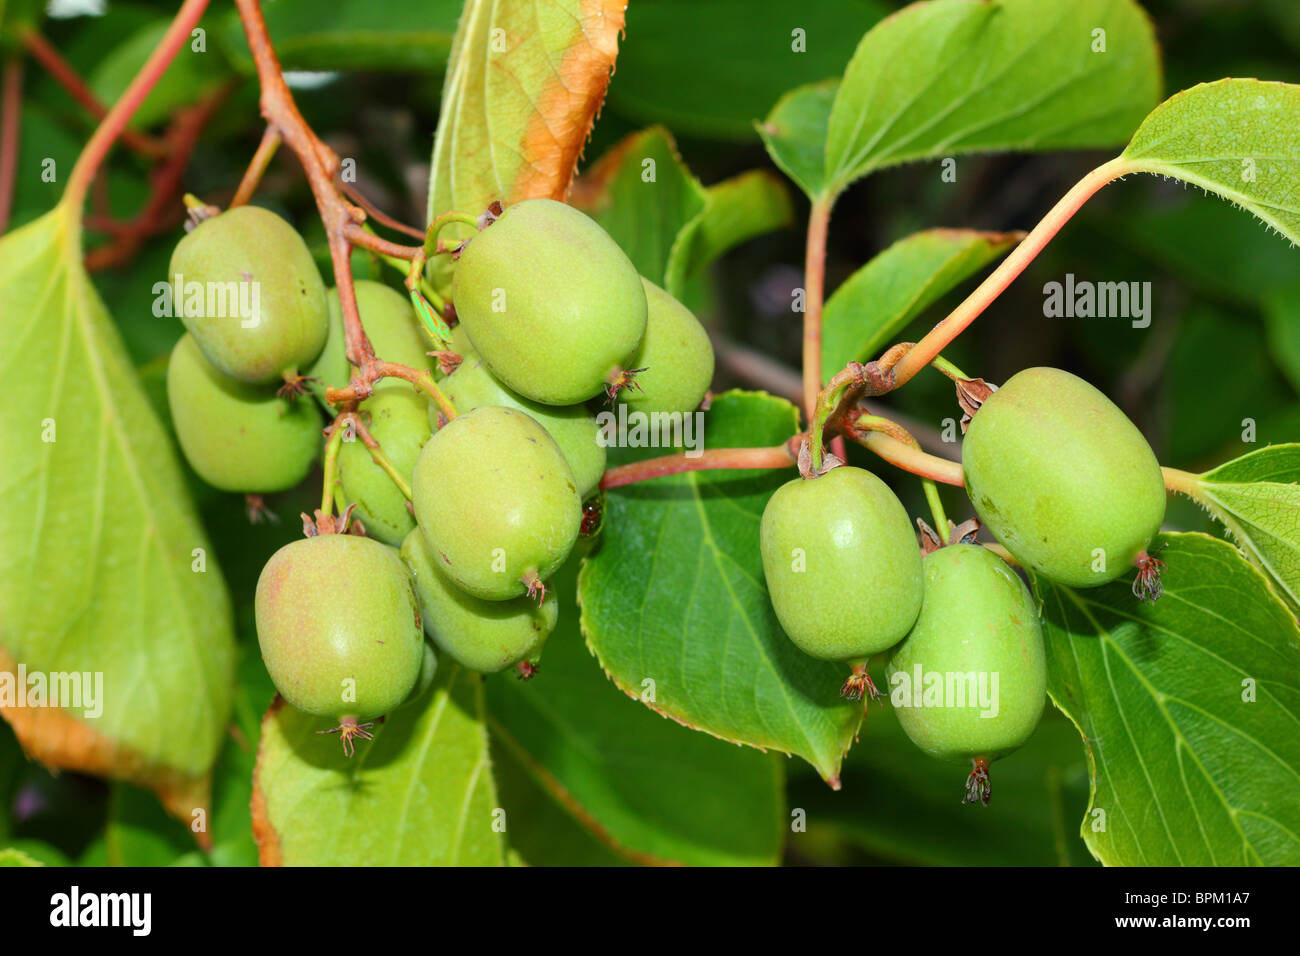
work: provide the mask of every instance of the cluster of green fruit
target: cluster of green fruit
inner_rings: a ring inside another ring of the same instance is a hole
[[[887,486],[869,471],[841,465],[785,484],[770,499],[761,521],[762,560],[773,607],[791,641],[812,657],[850,663],[854,670],[843,691],[853,697],[878,694],[865,668],[870,657],[888,651],[887,673],[891,687],[908,686],[910,693],[893,695],[902,729],[921,749],[937,757],[973,762],[966,800],[989,802],[988,762],[1023,745],[1037,725],[1046,697],[1046,666],[1039,610],[1026,585],[1000,557],[959,533],[920,552],[905,509]],[[1089,383],[1058,369],[1034,368],[1020,372],[985,399],[971,419],[962,450],[965,485],[979,519],[1023,568],[1077,589],[1102,585],[1137,567],[1136,595],[1158,597],[1158,562],[1146,552],[1163,521],[1166,499],[1161,469],[1146,440],[1117,407]],[[922,696],[913,675],[940,675],[935,687],[970,687],[967,675],[988,678],[999,698],[990,709],[977,700]]]
[[[625,254],[593,220],[563,203],[532,199],[511,205],[460,248],[451,285],[457,324],[449,342],[434,341],[405,297],[379,282],[354,283],[360,319],[377,357],[428,373],[456,414],[448,420],[441,406],[400,378],[380,379],[355,410],[379,450],[360,440],[338,444],[336,504],[341,515],[355,517],[350,534],[330,520],[272,555],[258,583],[254,610],[263,658],[280,695],[302,711],[337,719],[347,752],[369,723],[427,689],[441,651],[476,672],[497,672],[513,665],[530,677],[556,621],[557,600],[547,600],[547,581],[572,552],[583,526],[584,502],[598,491],[610,439],[587,404],[602,397],[643,413],[688,413],[702,403],[712,378],[714,359],[707,335],[692,313],[669,294],[641,277]],[[199,476],[220,489],[258,495],[294,486],[310,471],[321,446],[321,411],[300,393],[309,389],[328,413],[327,386],[341,388],[353,379],[339,297],[326,291],[304,242],[288,223],[264,210],[243,206],[201,221],[177,246],[170,271],[201,288],[257,282],[260,307],[255,323],[185,309],[186,329],[168,368],[168,394],[181,449]]]

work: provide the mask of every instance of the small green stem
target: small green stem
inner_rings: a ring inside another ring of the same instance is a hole
[[[426,257],[435,255],[446,250],[440,250],[437,244],[437,235],[445,226],[454,223],[464,224],[477,231],[478,227],[478,217],[472,214],[454,211],[448,211],[434,218],[427,228],[425,237],[424,250]]]
[[[820,472],[824,455],[824,432],[828,421],[838,405],[845,390],[860,377],[861,366],[851,365],[837,374],[817,395],[813,408],[810,432],[812,466],[815,474]]]
[[[970,378],[952,363],[941,356],[936,356],[931,365],[947,377],[954,381],[962,379]]]
[[[940,496],[938,487],[934,480],[927,478],[923,478],[922,483],[926,498],[929,504],[935,523],[935,530],[939,534],[941,541],[946,541],[948,536],[948,520]]]
[[[332,514],[332,504],[335,499],[335,495],[337,480],[337,462],[343,436],[342,417],[335,421],[325,446],[324,471],[322,486],[321,509],[322,513],[327,515]]]
[[[373,460],[388,476],[407,500],[412,500],[412,490],[410,485],[383,451],[377,440],[372,443],[367,443],[367,447]]]
[[[1168,467],[1162,467],[1162,472],[1167,490],[1182,494],[1204,505],[1208,504],[1204,497],[1199,475]]]
[[[962,464],[925,453],[920,449],[914,438],[894,422],[875,415],[862,415],[845,431],[848,436],[895,466],[919,476],[959,487],[964,485]]]

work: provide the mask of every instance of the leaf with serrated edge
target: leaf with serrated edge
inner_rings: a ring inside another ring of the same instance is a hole
[[[557,628],[548,641],[539,676],[524,683],[507,674],[488,679],[487,695],[493,739],[509,749],[543,788],[577,821],[613,849],[640,863],[701,865],[753,865],[777,863],[782,842],[784,800],[782,762],[774,755],[735,747],[664,720],[612,687],[582,642],[575,599],[577,562],[572,561],[552,578],[556,599],[562,601]]]
[[[1300,607],[1300,443],[1268,446],[1226,463],[1198,477],[1199,493],[1212,512],[1225,526],[1249,558],[1266,572],[1293,607]]]
[[[901,239],[860,268],[833,293],[826,303],[823,320],[822,377],[827,381],[850,361],[864,362],[875,357],[888,340],[945,293],[1017,244],[1022,234],[953,229],[931,229]]]
[[[1163,568],[1164,595],[1151,606],[1137,601],[1125,579],[1090,590],[1074,590],[1034,577],[1035,591],[1042,603],[1050,695],[1081,731],[1094,777],[1093,795],[1080,832],[1095,856],[1107,865],[1300,865],[1300,667],[1300,633],[1290,612],[1273,594],[1263,576],[1228,543],[1200,534],[1166,534],[1156,541]]]
[[[461,16],[444,85],[439,122],[433,150],[429,202],[429,218],[450,210],[479,214],[494,200],[509,202],[529,198],[565,199],[582,149],[604,97],[617,54],[619,34],[624,24],[625,0],[529,0],[507,3],[497,0],[468,0]],[[469,228],[453,224],[445,235],[469,236]]]
[[[780,629],[766,592],[759,548],[759,522],[768,498],[777,487],[796,476],[793,468],[757,471],[696,471],[610,490],[599,550],[585,560],[579,580],[582,631],[604,669],[621,689],[667,717],[733,742],[795,754],[809,761],[832,786],[838,786],[839,765],[860,721],[863,708],[837,696],[848,666],[820,661],[801,653]],[[763,393],[729,392],[715,398],[707,419],[704,448],[774,446],[795,434],[799,412],[788,402]]]
[[[233,694],[234,650],[229,599],[208,543],[189,501],[172,445],[148,404],[107,311],[81,265],[80,224],[75,210],[63,204],[0,241],[0,374],[10,390],[7,426],[0,430],[0,494],[0,671],[13,673],[20,662],[30,672],[102,674],[102,716],[84,719],[81,709],[6,706],[3,711],[29,755],[45,764],[124,779],[156,790],[170,811],[184,819],[207,802],[208,773],[224,732]],[[197,553],[205,555],[206,571],[193,569]]]
[[[911,5],[882,21],[865,35],[845,73],[831,113],[826,142],[825,181],[832,196],[874,170],[918,159],[1005,150],[1049,150],[1103,146],[1124,142],[1158,100],[1161,81],[1154,31],[1143,10],[1131,0],[931,0]],[[1094,50],[1101,30],[1106,52]]]
[[[1294,243],[1300,242],[1300,85],[1247,79],[1226,79],[1193,87],[1166,100],[1145,119],[1122,156],[1132,169],[1178,179],[1200,187],[1244,208]]]
[[[358,740],[354,757],[344,756],[337,735],[317,733],[332,724],[294,709],[277,697],[264,717],[252,798],[254,831],[262,865],[502,865],[505,844],[493,817],[498,804],[491,772],[483,713],[482,677],[441,656],[437,678],[421,698],[405,704],[372,729],[374,740]]]

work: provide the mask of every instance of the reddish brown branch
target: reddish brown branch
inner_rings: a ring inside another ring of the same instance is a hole
[[[68,93],[73,99],[97,120],[103,120],[108,111],[62,56],[42,35],[35,31],[26,31],[21,38],[25,48]],[[133,130],[124,129],[119,137],[122,144],[148,158],[157,159],[167,155],[167,144]]]
[[[13,198],[19,145],[22,83],[22,59],[15,55],[4,66],[3,77],[0,81],[0,152],[0,234],[7,229]]]
[[[386,227],[423,241],[425,237],[424,231],[401,222],[383,212],[371,202],[355,187],[346,183],[339,183],[339,187],[352,202],[364,209],[368,216]]]
[[[344,228],[344,235],[353,245],[368,249],[386,256],[408,260],[414,260],[417,256],[423,256],[423,248],[419,246],[406,246],[391,242],[365,230],[360,224],[350,223]]]
[[[601,480],[601,487],[607,489],[674,474],[700,470],[737,469],[765,469],[793,467],[797,462],[787,443],[769,448],[730,448],[705,450],[696,457],[679,454],[650,459],[607,470]],[[797,436],[792,443],[805,437]]]

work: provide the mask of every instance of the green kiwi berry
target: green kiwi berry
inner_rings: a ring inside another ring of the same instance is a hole
[[[356,505],[356,515],[362,522],[367,534],[396,547],[416,524],[405,496],[387,472],[375,462],[368,447],[358,438],[340,444],[338,467],[340,484],[345,500]],[[431,436],[428,401],[406,381],[385,378],[376,385],[373,394],[358,405],[368,429],[379,444],[382,453],[406,481],[410,482],[421,449]]]
[[[576,540],[581,522],[581,501],[573,475],[558,446],[542,426],[520,410],[486,405],[452,419],[426,443],[416,463],[412,485],[415,517],[442,571],[464,590],[486,600],[505,600],[544,589],[543,582],[565,561]]]
[[[455,309],[474,347],[500,381],[520,395],[545,404],[573,405],[598,395],[626,365],[645,333],[647,308],[642,282],[630,260],[598,224],[568,204],[537,198],[511,204],[497,220],[469,240],[455,268],[453,294]]]
[[[418,528],[408,534],[401,548],[401,555],[411,572],[420,602],[425,630],[441,651],[468,668],[485,673],[495,673],[513,665],[520,665],[521,675],[534,672],[544,644],[556,624],[559,602],[552,600],[539,605],[525,595],[505,601],[482,600],[464,591],[439,570],[437,560]]]
[[[633,373],[632,384],[619,391],[618,398],[632,410],[648,413],[686,413],[696,409],[704,398],[712,381],[714,370],[714,353],[708,335],[692,312],[671,295],[653,283],[642,279],[648,306],[646,330],[641,346],[628,361],[629,371]]]
[[[1146,560],[1146,551],[1164,519],[1166,496],[1161,469],[1152,450],[1137,428],[1106,396],[1084,380],[1058,369],[1033,367],[1016,374],[988,398],[974,414],[963,442],[962,457],[967,492],[982,522],[1023,566],[1071,587],[1092,587],[1107,583]]]
[[[167,395],[173,422],[182,453],[201,479],[219,490],[244,493],[272,493],[294,487],[308,474],[321,448],[322,417],[308,399],[279,398],[274,387],[249,385],[226,376],[206,360],[192,335],[184,334],[172,351],[167,370]]]
[[[171,258],[169,279],[173,282],[174,307],[208,361],[227,375],[249,384],[266,384],[295,378],[318,357],[328,337],[328,310],[325,286],[304,240],[287,221],[265,209],[241,205],[202,222],[178,242]]]

